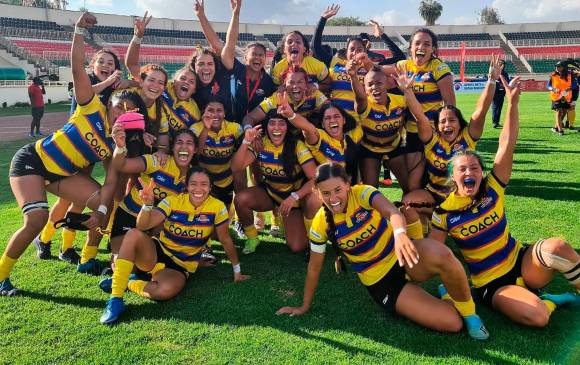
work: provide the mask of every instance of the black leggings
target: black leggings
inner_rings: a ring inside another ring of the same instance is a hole
[[[33,107],[31,112],[32,116],[31,128],[30,129],[30,134],[34,134],[34,130],[36,129],[36,133],[37,135],[40,131],[40,122],[43,116],[44,112],[44,107]]]

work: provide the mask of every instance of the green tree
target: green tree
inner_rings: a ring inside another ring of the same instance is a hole
[[[503,24],[505,23],[501,16],[500,15],[498,9],[490,6],[485,6],[487,7],[482,8],[478,15],[479,16],[478,21],[479,24]]]
[[[366,23],[360,20],[359,17],[354,17],[350,16],[348,17],[335,17],[331,19],[327,22],[327,25],[332,26],[364,26]]]
[[[434,26],[435,22],[441,15],[443,8],[441,4],[435,0],[422,0],[418,8],[420,16],[425,20],[427,26]]]

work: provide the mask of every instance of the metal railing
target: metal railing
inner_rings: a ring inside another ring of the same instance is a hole
[[[0,80],[0,87],[19,87],[28,86],[32,84],[32,80]],[[68,82],[60,81],[43,81],[45,87],[62,86],[68,86]]]
[[[580,52],[573,52],[569,53],[543,53],[527,54],[523,54],[524,57],[529,60],[558,60],[570,58],[580,58]]]
[[[439,48],[460,48],[462,43],[464,42],[466,47],[479,47],[483,48],[500,47],[500,42],[497,40],[467,40],[465,41],[439,41],[438,44]]]
[[[553,45],[557,46],[562,45],[580,45],[580,38],[549,38],[545,39],[526,39],[510,40],[512,44],[517,47],[536,46],[544,46]]]
[[[491,55],[466,55],[465,57],[465,61],[469,62],[470,60],[471,62],[480,61],[489,62],[491,59]],[[461,60],[461,56],[457,55],[450,55],[446,56],[442,56],[442,59],[447,62],[460,62]],[[504,54],[505,55],[501,55],[501,58],[507,61],[512,61],[513,59],[512,55]]]

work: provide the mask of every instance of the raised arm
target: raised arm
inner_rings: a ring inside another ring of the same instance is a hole
[[[261,138],[261,125],[254,126],[256,127],[246,129],[243,141],[239,148],[236,152],[232,158],[231,167],[233,173],[240,172],[244,170],[248,166],[253,163],[256,158],[250,149],[249,150],[250,145],[260,138]]]
[[[381,38],[391,52],[393,57],[387,58],[378,64],[380,65],[391,65],[397,62],[406,58],[404,53],[402,51],[384,32],[382,28],[378,22],[374,20],[369,20],[369,25],[373,26],[373,35],[378,38]]]
[[[85,105],[91,101],[94,95],[90,79],[86,72],[84,65],[85,56],[84,39],[83,31],[97,24],[97,19],[90,13],[84,12],[75,24],[75,31],[73,35],[73,39],[71,51],[71,64],[73,81],[75,88],[75,97],[79,105]]]
[[[119,123],[114,123],[111,134],[116,146],[113,154],[112,165],[116,171],[131,174],[135,174],[144,172],[146,168],[145,163],[142,157],[131,158],[127,158],[126,139],[126,135],[123,126]]]
[[[354,59],[347,62],[346,67],[347,72],[351,78],[351,86],[353,91],[355,95],[355,109],[357,113],[362,114],[366,110],[368,103],[367,96],[363,85],[358,78],[358,71],[362,65],[355,59]]]
[[[239,20],[240,12],[242,4],[242,0],[229,0],[232,8],[232,17],[228,28],[225,47],[221,50],[221,61],[224,66],[227,70],[232,70],[234,66],[235,56],[235,46],[238,40],[239,34]]]
[[[152,18],[152,14],[148,16],[148,12],[147,10],[142,18],[136,18],[134,22],[134,36],[131,41],[127,50],[125,60],[125,64],[130,73],[135,80],[140,80],[140,70],[139,61],[140,45],[143,37],[144,37],[146,28]]]
[[[314,56],[321,61],[324,62],[327,67],[329,67],[332,60],[333,54],[324,49],[322,45],[322,37],[323,31],[327,21],[332,17],[336,15],[340,9],[340,6],[337,4],[331,4],[322,14],[320,19],[318,23],[312,40],[312,44],[314,52]]]
[[[249,126],[253,127],[256,123],[258,123],[262,121],[266,118],[266,114],[259,105],[258,106],[248,113],[244,117],[242,121],[242,124],[244,127]]]
[[[445,105],[456,105],[456,99],[454,90],[453,79],[451,74],[443,78],[438,81],[437,82],[438,87]]]
[[[418,101],[414,93],[412,88],[416,77],[416,73],[410,77],[404,72],[398,72],[395,80],[400,90],[404,92],[405,99],[409,110],[413,115],[417,122],[419,139],[425,144],[429,142],[433,135],[433,129],[429,120],[426,116],[421,105]]]
[[[200,23],[203,32],[210,46],[216,54],[221,54],[223,46],[221,40],[214,30],[206,16],[204,10],[204,0],[195,0],[194,5],[194,9]]]
[[[499,55],[492,55],[492,59],[490,63],[488,78],[485,88],[478,100],[475,111],[472,115],[468,128],[470,136],[475,140],[478,140],[482,135],[484,127],[486,115],[493,100],[496,88],[496,82],[499,78],[502,72],[503,67],[499,59]]]
[[[158,226],[165,220],[165,215],[158,210],[153,208],[154,202],[154,189],[156,185],[154,179],[151,179],[148,185],[144,184],[141,178],[137,178],[143,189],[139,191],[139,195],[143,203],[143,204],[136,220],[136,228],[142,231],[146,231]]]
[[[500,134],[499,139],[498,149],[494,160],[493,171],[497,178],[505,185],[509,182],[511,175],[513,163],[513,156],[518,136],[519,126],[519,112],[518,107],[521,90],[519,83],[520,76],[515,77],[509,85],[502,75],[502,82],[504,86],[508,103],[508,110],[506,120],[503,128]]]

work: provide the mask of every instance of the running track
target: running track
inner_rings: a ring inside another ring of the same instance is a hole
[[[29,137],[31,119],[31,115],[21,115],[19,116],[0,117],[0,142],[5,142],[23,140],[28,140],[32,141],[33,139]],[[46,135],[62,127],[68,119],[68,112],[54,112],[52,113],[45,113],[40,123],[40,129],[42,133]]]

